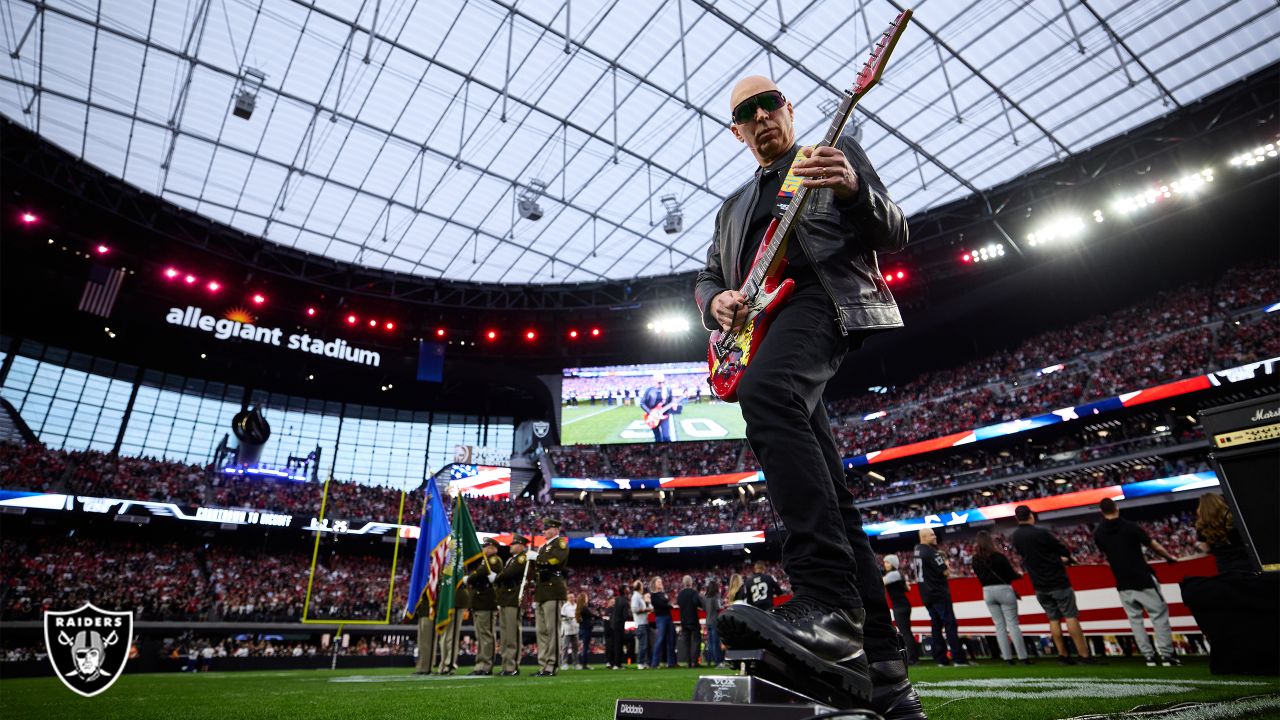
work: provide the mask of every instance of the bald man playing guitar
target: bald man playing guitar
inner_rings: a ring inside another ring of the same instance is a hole
[[[771,502],[786,528],[782,562],[795,594],[791,601],[769,611],[738,603],[721,614],[718,624],[726,646],[736,649],[762,648],[781,658],[790,675],[779,680],[843,707],[868,707],[891,719],[926,717],[907,676],[899,635],[892,624],[876,560],[847,482],[823,402],[823,390],[849,351],[858,349],[869,335],[903,326],[901,315],[877,265],[877,252],[899,252],[908,241],[907,223],[861,148],[851,137],[839,136],[829,146],[800,147],[795,140],[792,105],[770,79],[753,75],[737,82],[730,97],[731,133],[750,150],[759,167],[752,178],[727,197],[718,214],[705,268],[699,273],[694,294],[707,330],[736,331],[747,321],[749,298],[738,290],[750,276],[767,228],[788,209],[787,187],[804,186],[808,195],[785,248],[785,278],[795,281],[789,299],[768,318],[768,336],[754,348],[736,387],[751,446],[763,469]]]

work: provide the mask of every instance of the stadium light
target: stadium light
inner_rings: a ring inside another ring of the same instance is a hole
[[[189,285],[193,284],[198,280],[195,276],[191,274],[187,274],[184,278],[185,283]]]
[[[601,332],[600,328],[593,328],[592,327],[591,332],[592,337],[600,337],[601,333]]]
[[[654,333],[659,335],[668,334],[678,334],[688,332],[690,328],[690,324],[687,318],[678,316],[669,316],[656,319],[647,323],[647,328]]]
[[[30,225],[39,221],[39,217],[30,211],[23,211],[20,216],[21,221],[25,224]]]
[[[486,332],[486,339],[491,342],[496,341],[498,337],[498,333],[494,330],[491,329]]]
[[[1239,167],[1243,166],[1247,167],[1251,167],[1263,162],[1270,158],[1276,158],[1278,154],[1276,142],[1258,146],[1251,151],[1242,153],[1232,157],[1229,162],[1232,166]]]
[[[579,336],[579,332],[575,329],[568,330],[568,337],[572,340],[576,340]]]
[[[215,280],[210,280],[206,286],[209,292],[217,293],[221,288],[220,282]]]
[[[348,325],[354,325],[358,322],[358,318],[355,314],[350,314],[346,317],[346,321]]]
[[[266,298],[263,294],[259,293],[255,293],[251,299],[253,303],[257,305],[261,305],[266,302]]]
[[[675,194],[661,196],[660,201],[664,207],[665,213],[665,217],[663,222],[664,232],[667,234],[677,234],[681,232],[683,228],[683,220],[682,205]]]
[[[395,322],[387,321],[384,325],[385,331],[394,331],[395,327]]]
[[[1004,243],[995,242],[980,248],[974,249],[964,255],[965,262],[971,262],[975,263],[986,262],[1002,258],[1005,254]]]
[[[306,307],[306,315],[309,317],[314,317],[317,313],[316,307]]]
[[[1079,216],[1062,216],[1050,220],[1026,236],[1030,246],[1035,247],[1054,243],[1058,241],[1073,239],[1084,232],[1085,224]]]
[[[537,338],[537,334],[535,330],[530,329],[525,332],[525,337],[526,341],[531,342],[535,341]]]
[[[378,323],[379,322],[375,319],[371,318],[368,322],[369,326],[372,327],[376,327]]]
[[[100,255],[104,255],[110,252],[110,248],[104,244],[100,244],[95,247],[97,253]]]
[[[443,327],[435,329],[435,333],[436,337],[440,338],[444,338],[446,335],[446,331]]]
[[[164,272],[165,277],[170,280],[176,278],[180,274],[178,270],[172,267],[168,267]]]
[[[1193,195],[1202,189],[1206,184],[1214,181],[1214,172],[1212,168],[1205,168],[1200,171],[1182,177],[1169,183],[1151,187],[1144,191],[1133,195],[1117,198],[1112,205],[1113,209],[1124,214],[1128,214],[1171,198],[1177,195]]]

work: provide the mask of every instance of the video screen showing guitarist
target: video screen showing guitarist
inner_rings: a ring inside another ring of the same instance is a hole
[[[646,425],[652,430],[655,442],[672,442],[676,440],[673,423],[671,416],[681,412],[681,400],[666,383],[664,373],[654,373],[653,384],[645,389],[640,399],[640,406],[644,413]]]
[[[724,642],[729,649],[766,649],[794,669],[788,683],[819,677],[836,680],[851,701],[894,718],[925,717],[907,675],[873,551],[849,489],[822,398],[823,391],[849,351],[858,349],[869,335],[903,326],[900,312],[877,266],[877,253],[901,251],[909,238],[907,224],[861,147],[850,137],[841,135],[829,146],[803,147],[795,139],[793,107],[771,79],[754,75],[737,82],[730,95],[731,133],[750,150],[759,167],[720,207],[705,267],[698,276],[694,295],[707,330],[735,331],[745,322],[747,297],[734,288],[742,288],[767,228],[789,201],[784,186],[806,187],[807,202],[785,249],[787,276],[795,281],[794,293],[769,320],[768,330],[736,387],[749,443],[763,469],[772,505],[786,528],[782,561],[795,598],[770,611],[743,604],[732,605],[717,621]]]

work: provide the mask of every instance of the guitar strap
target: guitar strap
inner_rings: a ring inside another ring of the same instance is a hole
[[[780,201],[789,201],[800,187],[801,178],[794,174],[794,170],[795,164],[804,159],[803,146],[798,151],[781,185],[777,196]],[[785,206],[786,203],[778,202],[774,207]]]

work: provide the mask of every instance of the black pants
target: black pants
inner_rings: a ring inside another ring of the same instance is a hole
[[[686,652],[688,667],[692,668],[697,664],[701,650],[700,626],[696,625],[686,625],[682,623],[681,630],[680,642],[683,648]]]
[[[605,628],[606,651],[607,663],[619,667],[625,664],[625,637],[624,626],[606,623]]]
[[[966,650],[959,637],[957,621],[954,614],[953,606],[950,600],[925,603],[931,619],[932,639],[931,655],[937,664],[946,664],[952,660],[958,663],[966,663]],[[950,646],[951,658],[948,660],[948,646]]]
[[[822,399],[823,390],[850,348],[860,346],[863,335],[843,336],[835,322],[835,309],[825,293],[807,292],[792,298],[778,313],[756,355],[750,359],[739,388],[739,399],[746,423],[748,440],[764,471],[770,500],[786,530],[783,546],[783,566],[797,596],[812,596],[845,608],[866,608],[865,648],[871,661],[900,659],[899,638],[891,620],[878,563],[845,480],[844,470]]]
[[[911,606],[892,606],[892,612],[893,618],[904,643],[908,658],[912,661],[920,660],[920,649],[914,638],[914,634],[911,628],[910,619],[912,610]]]

